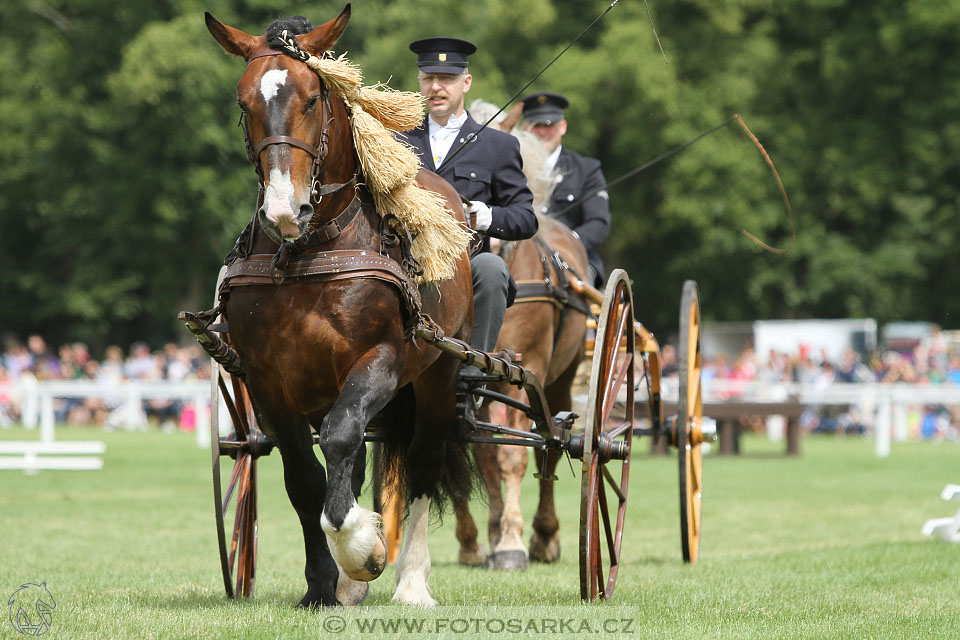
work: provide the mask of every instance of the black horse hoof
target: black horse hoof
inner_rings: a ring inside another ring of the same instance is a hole
[[[340,602],[333,595],[325,596],[309,591],[307,593],[295,607],[299,609],[305,609],[316,610],[328,607],[342,606]]]
[[[504,571],[525,570],[527,567],[527,555],[525,551],[521,550],[496,551],[490,558],[490,566],[493,570]]]

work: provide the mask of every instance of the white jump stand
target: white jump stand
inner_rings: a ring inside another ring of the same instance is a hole
[[[55,440],[55,431],[53,404],[53,395],[41,394],[39,405],[41,438],[36,441],[0,441],[0,470],[21,469],[31,476],[44,469],[65,470],[100,470],[103,466],[102,456],[105,452],[105,443],[101,441],[59,442]]]
[[[69,442],[44,441],[0,441],[0,470],[21,469],[31,475],[42,469],[65,470],[99,470],[104,466],[101,456],[105,453],[105,443],[97,441]]]
[[[953,542],[960,542],[960,509],[957,514],[951,518],[940,518],[930,519],[925,522],[922,530],[923,534],[929,536],[937,536],[945,540]],[[948,501],[953,501],[960,502],[960,485],[954,484],[950,484],[945,487],[941,493],[941,498]]]

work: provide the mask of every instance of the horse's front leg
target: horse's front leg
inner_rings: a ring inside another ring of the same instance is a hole
[[[315,455],[311,428],[304,416],[273,408],[264,399],[268,396],[265,392],[260,395],[259,408],[264,419],[263,426],[276,441],[283,463],[284,484],[291,502],[298,515],[302,526],[306,557],[305,572],[307,591],[299,603],[299,607],[316,608],[322,606],[335,606],[342,603],[337,594],[339,571],[328,549],[327,541],[321,528],[321,517],[326,487],[325,470]]]
[[[373,580],[380,575],[386,563],[386,548],[381,531],[380,514],[360,507],[356,499],[363,478],[358,473],[363,446],[363,433],[370,420],[383,409],[396,392],[400,369],[397,363],[396,350],[383,344],[359,359],[348,376],[338,399],[322,421],[320,443],[328,467],[327,490],[321,521],[332,554],[337,563],[350,578],[361,581]]]

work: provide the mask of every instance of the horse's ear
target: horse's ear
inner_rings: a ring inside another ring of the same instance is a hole
[[[246,33],[241,30],[225,25],[208,12],[205,12],[205,20],[207,28],[223,49],[229,53],[246,58],[254,49],[257,38]]]
[[[348,3],[336,18],[314,29],[305,35],[299,36],[298,41],[301,47],[314,55],[319,55],[334,46],[349,22],[352,6]]]

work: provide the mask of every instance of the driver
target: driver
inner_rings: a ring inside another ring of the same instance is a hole
[[[490,353],[495,347],[508,302],[516,290],[507,266],[499,256],[490,252],[490,238],[520,240],[532,237],[538,229],[538,222],[532,206],[533,198],[523,174],[519,143],[515,137],[490,127],[483,129],[464,108],[464,98],[473,83],[466,57],[476,51],[476,46],[464,40],[447,37],[431,37],[412,42],[410,48],[418,57],[420,91],[427,99],[427,116],[418,128],[399,136],[416,149],[423,166],[445,178],[469,204],[464,208],[476,216],[476,229],[483,237],[482,250],[470,259],[474,292],[474,328],[471,348]],[[461,379],[483,381],[484,377],[475,365],[461,370]]]

